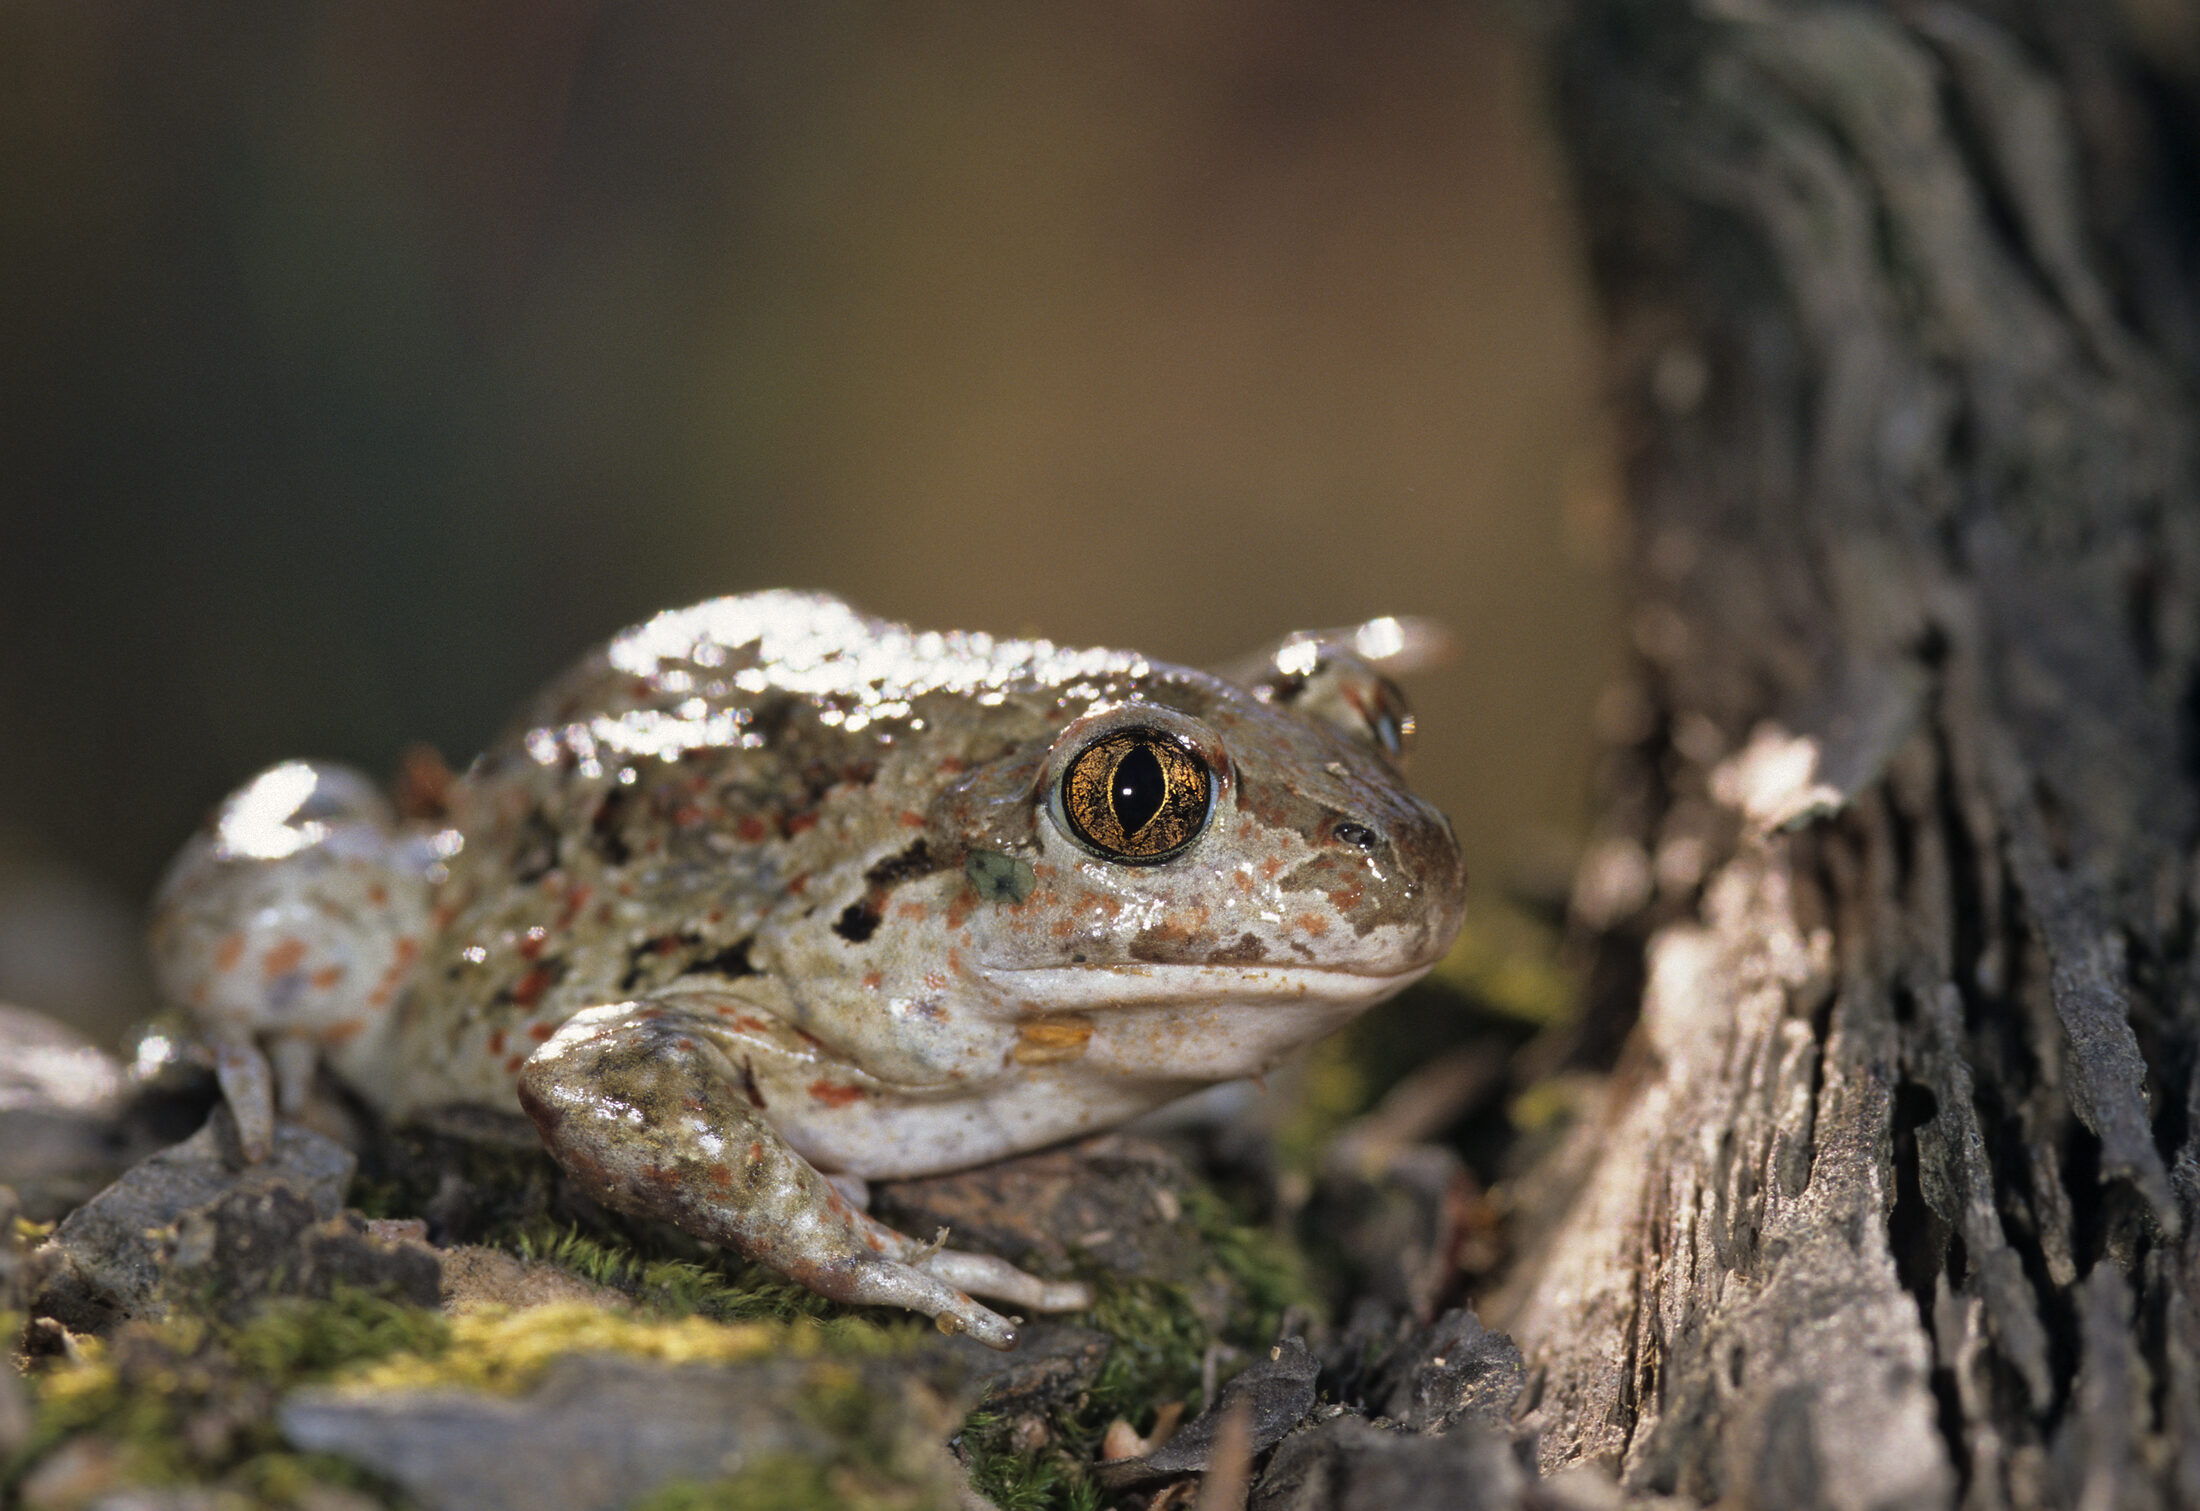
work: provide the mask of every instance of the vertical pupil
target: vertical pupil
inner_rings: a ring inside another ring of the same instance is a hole
[[[1110,783],[1110,801],[1117,821],[1126,840],[1133,836],[1161,810],[1166,794],[1166,778],[1159,760],[1149,746],[1139,745],[1123,756],[1117,764]]]

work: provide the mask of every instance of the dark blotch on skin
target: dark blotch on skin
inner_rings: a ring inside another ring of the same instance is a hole
[[[631,852],[620,832],[629,790],[623,787],[615,787],[607,794],[599,805],[590,825],[590,845],[601,855],[608,866],[624,866],[631,857]]]
[[[711,955],[696,959],[687,966],[682,974],[711,973],[730,978],[736,978],[761,974],[750,958],[753,937],[744,939]]]
[[[700,944],[700,937],[691,933],[668,937],[655,937],[630,946],[627,952],[628,966],[618,984],[621,991],[632,991],[649,973],[651,960],[678,947]]]
[[[866,899],[850,904],[833,924],[833,932],[852,943],[864,943],[874,935],[882,920],[882,914]]]
[[[657,958],[689,950],[701,950],[706,942],[702,935],[693,931],[684,931],[674,935],[654,937],[630,946],[627,952],[627,968],[618,982],[620,991],[632,991],[653,973],[652,967]],[[749,957],[754,940],[751,936],[709,954],[697,954],[668,974],[674,976],[703,973],[732,978],[764,974]]]
[[[538,805],[531,810],[523,824],[510,862],[514,881],[523,884],[533,883],[558,866],[560,837],[558,831]]]
[[[1254,933],[1246,932],[1233,944],[1216,949],[1208,957],[1209,963],[1242,965],[1260,963],[1266,959],[1266,952],[1261,940]]]
[[[901,883],[941,870],[943,865],[931,855],[927,842],[924,838],[918,838],[906,849],[877,863],[864,874],[867,886],[874,891],[884,891]]]

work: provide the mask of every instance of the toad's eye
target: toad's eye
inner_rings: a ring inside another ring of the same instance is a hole
[[[1110,859],[1138,863],[1163,861],[1191,842],[1205,826],[1211,809],[1212,780],[1206,763],[1196,754],[1166,734],[1150,728],[1128,728],[1106,733],[1078,752],[1065,769],[1060,786],[1061,811],[1070,829],[1081,842]]]

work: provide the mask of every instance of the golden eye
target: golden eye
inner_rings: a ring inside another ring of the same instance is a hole
[[[1134,728],[1112,731],[1089,744],[1070,761],[1061,779],[1061,811],[1076,838],[1110,859],[1140,863],[1163,861],[1191,842],[1205,825],[1210,809],[1212,782],[1206,763],[1177,741],[1154,729]]]

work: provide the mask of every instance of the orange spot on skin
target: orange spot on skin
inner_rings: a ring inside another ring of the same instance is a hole
[[[1093,1032],[1093,1024],[1080,1016],[1028,1019],[1018,1026],[1018,1041],[1010,1052],[1010,1059],[1022,1064],[1045,1064],[1075,1059],[1083,1055]]]
[[[672,813],[672,823],[679,828],[695,824],[702,816],[700,807],[693,804],[683,804]]]
[[[951,902],[946,917],[947,926],[952,929],[962,928],[967,921],[975,905],[975,894],[967,889],[958,893]]]
[[[573,889],[563,907],[556,925],[560,930],[567,928],[590,897],[593,889],[586,885],[580,885]]]
[[[354,1018],[342,1020],[331,1025],[322,1032],[321,1037],[323,1043],[330,1046],[340,1046],[357,1037],[363,1030],[365,1025],[362,1020]]]
[[[340,981],[344,973],[342,966],[331,965],[313,973],[308,980],[315,989],[325,991],[334,986]]]
[[[527,1056],[515,1053],[506,1060],[504,1068],[507,1074],[516,1075],[526,1062]]]
[[[767,832],[764,823],[758,816],[751,814],[742,817],[735,826],[736,837],[746,843],[760,843],[765,837]]]
[[[546,1042],[555,1034],[555,1028],[550,1024],[542,1022],[537,1022],[529,1025],[527,1031],[528,1036],[537,1042]]]
[[[820,1079],[810,1084],[807,1091],[813,1099],[824,1105],[836,1108],[843,1107],[861,1099],[865,1095],[861,1088]]]
[[[1364,889],[1356,883],[1330,891],[1327,895],[1330,902],[1339,912],[1349,912],[1360,904],[1364,896]]]
[[[904,826],[919,829],[925,827],[926,820],[922,814],[905,809],[900,816],[900,821]]]
[[[399,937],[394,943],[392,971],[398,971],[410,966],[419,956],[421,947],[417,938],[409,935]]]
[[[876,970],[865,973],[861,980],[862,985],[866,990],[876,991],[881,989],[883,982],[882,973]]]
[[[784,832],[790,838],[805,832],[817,825],[818,817],[813,811],[791,815],[783,825]]]
[[[895,908],[896,916],[906,920],[921,920],[927,916],[929,910],[926,905],[918,902],[903,902],[897,904]]]
[[[218,972],[225,974],[234,968],[242,954],[245,942],[241,933],[233,932],[223,937],[217,948],[215,963]]]
[[[529,1008],[535,1005],[554,980],[553,973],[544,967],[538,966],[531,969],[512,986],[510,996],[513,1003],[524,1008]]]
[[[518,952],[523,959],[533,960],[539,957],[546,941],[546,932],[541,927],[529,929],[519,944]]]
[[[388,893],[385,885],[378,882],[369,887],[367,896],[370,903],[378,907],[386,904],[388,900]]]
[[[297,939],[287,939],[265,952],[261,963],[264,976],[271,980],[279,977],[296,968],[302,961],[306,953],[306,945]]]
[[[487,1048],[492,1055],[500,1055],[504,1053],[506,1045],[506,1036],[504,1031],[500,1028],[490,1032],[487,1041]]]
[[[1250,893],[1254,888],[1254,879],[1249,871],[1239,869],[1231,873],[1232,879],[1239,890]]]
[[[937,768],[940,773],[946,775],[954,775],[962,773],[968,769],[967,764],[959,758],[950,756],[942,760]]]
[[[786,884],[788,892],[792,895],[801,895],[805,890],[809,880],[808,873],[802,873],[790,879]]]
[[[944,989],[948,984],[948,978],[944,973],[936,972],[926,973],[923,979],[924,985],[928,988],[936,991]]]
[[[753,1142],[748,1146],[747,1155],[748,1159],[752,1165],[762,1162],[764,1151],[763,1145],[759,1142]]]
[[[716,1164],[710,1167],[709,1174],[712,1185],[722,1192],[730,1191],[733,1184],[733,1177],[730,1168],[723,1164]]]
[[[1272,856],[1262,862],[1260,868],[1263,878],[1273,880],[1281,871],[1283,864],[1281,858]]]
[[[1318,938],[1326,935],[1329,927],[1328,919],[1309,913],[1300,915],[1294,921],[1295,928]]]

